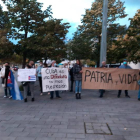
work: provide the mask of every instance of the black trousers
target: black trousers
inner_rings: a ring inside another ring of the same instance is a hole
[[[118,92],[118,96],[120,96],[122,91],[123,90],[119,90]],[[125,96],[128,96],[128,90],[125,90]]]
[[[73,91],[73,86],[74,80],[71,80],[71,89],[69,90]]]
[[[103,97],[103,95],[105,92],[105,90],[101,89],[99,90],[100,94],[100,97]]]
[[[39,79],[39,81],[41,93],[43,92],[42,89],[42,77],[38,77]]]

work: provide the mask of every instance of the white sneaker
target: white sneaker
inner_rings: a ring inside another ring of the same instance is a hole
[[[4,98],[7,98],[7,96],[4,96]]]
[[[9,99],[13,98],[11,97],[13,96],[9,96]]]

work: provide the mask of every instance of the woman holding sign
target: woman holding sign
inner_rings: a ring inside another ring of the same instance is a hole
[[[80,60],[77,60],[76,63],[73,68],[74,77],[75,83],[75,89],[76,99],[81,99],[81,95],[82,85],[82,66]]]

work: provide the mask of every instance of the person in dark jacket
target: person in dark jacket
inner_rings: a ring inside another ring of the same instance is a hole
[[[9,62],[7,62],[3,65],[5,66],[1,69],[0,76],[2,79],[2,87],[4,87],[4,89],[5,93],[4,98],[7,98],[8,93],[7,90],[9,90],[9,98],[11,99],[12,98],[10,88],[11,87],[7,87],[8,76],[11,69],[10,70],[10,66]]]
[[[75,89],[76,99],[81,99],[81,95],[82,85],[82,66],[80,60],[77,60],[76,63],[73,68],[73,71],[75,83]]]
[[[105,90],[104,89],[100,89],[99,92],[100,92],[100,96],[98,97],[102,98],[104,93],[105,93]],[[107,68],[106,62],[104,61],[102,61],[102,66],[99,68]]]
[[[119,69],[132,69],[127,63],[127,59],[124,59],[123,61],[123,65],[119,66]],[[128,90],[125,90],[125,97],[131,98],[130,97],[128,94]],[[120,98],[122,90],[119,90],[118,92],[118,96],[116,97]]]
[[[74,64],[72,68],[71,68],[69,73],[70,73],[71,86],[70,92],[73,92],[73,88],[74,78],[73,70]]]

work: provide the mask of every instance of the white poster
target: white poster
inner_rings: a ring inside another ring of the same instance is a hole
[[[43,68],[42,71],[42,80],[43,92],[51,91],[64,90],[68,90],[68,69],[66,68],[57,68],[53,67],[51,68]]]
[[[36,69],[18,69],[18,81],[22,82],[23,81],[36,81]]]

